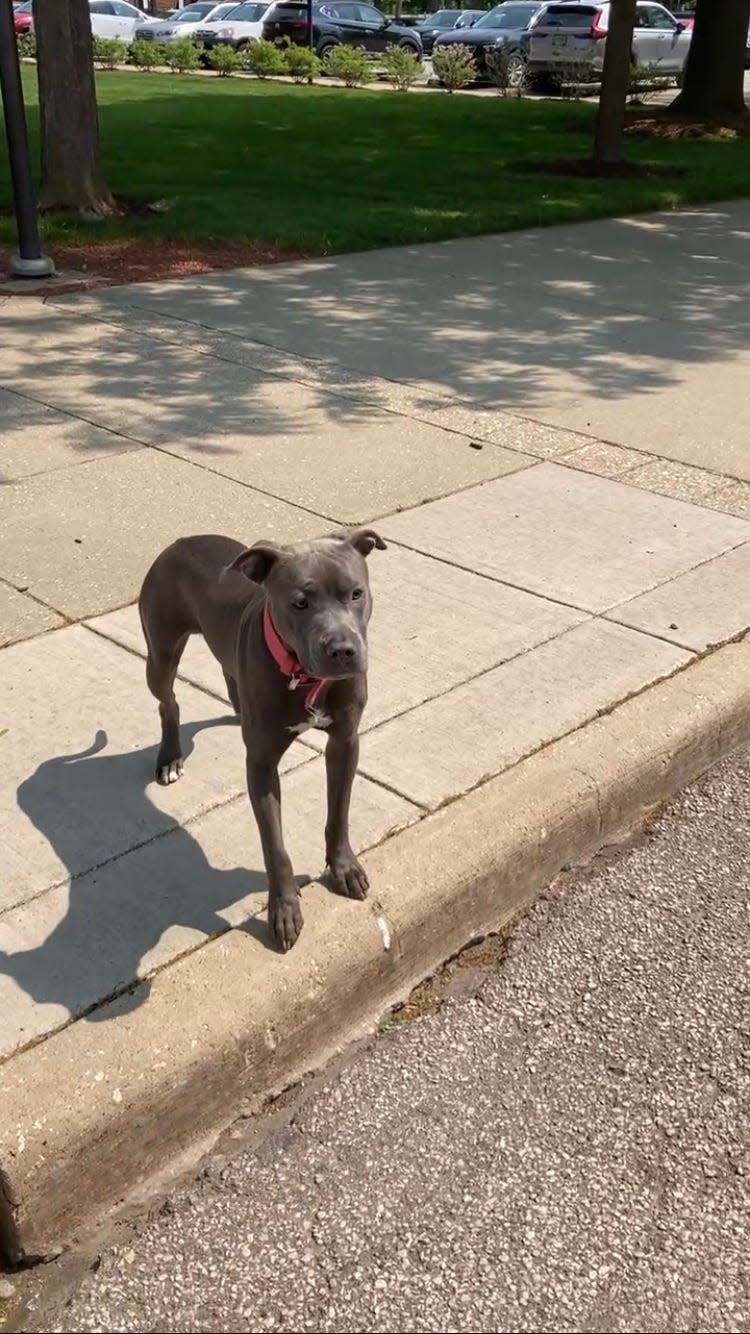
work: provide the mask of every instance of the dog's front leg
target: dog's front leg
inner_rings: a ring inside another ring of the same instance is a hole
[[[291,863],[283,842],[278,760],[248,754],[246,767],[248,792],[259,830],[265,866],[268,878],[269,902],[269,925],[276,944],[283,951],[290,949],[297,939],[302,928],[303,919],[299,903],[299,891]]]
[[[349,814],[351,793],[359,757],[359,736],[347,726],[345,731],[330,730],[325,752],[328,810],[325,834],[327,862],[336,891],[359,900],[365,897],[369,888],[369,882],[364,869],[352,851],[349,835]]]

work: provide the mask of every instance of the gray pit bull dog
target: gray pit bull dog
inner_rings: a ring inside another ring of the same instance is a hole
[[[325,833],[327,863],[337,891],[361,900],[369,888],[367,877],[350,846],[348,823],[351,791],[359,756],[358,728],[367,697],[367,630],[372,604],[365,558],[374,547],[385,550],[385,543],[374,530],[363,528],[287,547],[262,541],[249,548],[227,537],[208,535],[179,539],[159,555],[145,577],[138,605],[147,648],[147,685],[159,703],[162,733],[155,777],[164,785],[177,780],[182,772],[178,706],[173,688],[181,656],[190,634],[202,633],[223,670],[230,701],[240,718],[246,751],[247,788],[260,833],[269,891],[269,924],[276,943],[284,951],[294,945],[303,924],[298,887],[282,836],[278,762],[296,736],[310,727],[326,730],[327,818]]]

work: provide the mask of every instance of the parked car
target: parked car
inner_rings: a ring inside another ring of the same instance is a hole
[[[418,22],[415,26],[421,37],[425,54],[430,54],[436,38],[449,30],[468,28],[487,11],[482,10],[442,9],[436,11]]]
[[[512,88],[522,84],[526,71],[530,35],[547,6],[537,0],[506,0],[479,18],[470,28],[463,30],[453,30],[438,37],[435,41],[433,51],[452,45],[460,45],[471,51],[475,61],[478,78],[487,78],[487,52],[502,47],[507,55],[508,83]]]
[[[24,2],[14,6],[13,14],[14,28],[17,35],[24,35],[30,32],[33,28],[32,0],[24,0]]]
[[[151,18],[135,5],[123,0],[89,0],[92,31],[94,36],[104,38],[115,38],[127,43],[132,42],[137,31],[139,35],[157,21]],[[33,7],[32,0],[27,0],[14,11],[14,24],[16,33],[21,34],[33,31]]]
[[[235,4],[226,14],[201,25],[193,34],[194,42],[208,51],[220,44],[229,45],[239,50],[262,37],[263,19],[269,8],[268,0],[245,0],[245,3]]]
[[[192,39],[203,24],[223,18],[237,6],[237,0],[232,0],[228,3],[216,3],[212,0],[205,0],[205,2],[190,4],[179,10],[170,18],[160,19],[146,26],[139,35],[143,39],[158,42],[175,42],[186,38]]]
[[[93,34],[97,37],[118,39],[128,44],[132,42],[136,35],[140,36],[150,26],[157,21],[151,18],[135,5],[123,0],[88,0]]]
[[[422,41],[417,29],[391,20],[372,5],[354,0],[315,0],[313,7],[313,46],[319,56],[323,57],[336,45],[354,45],[373,57],[382,54],[390,46],[397,46],[410,51],[419,58],[423,51]],[[280,43],[285,37],[295,44],[308,45],[309,33],[305,0],[278,0],[271,7],[263,24],[263,38]]]
[[[543,18],[535,27],[531,37],[529,53],[529,73],[574,76],[582,83],[595,82],[601,77],[610,10],[610,3],[549,3]],[[638,0],[633,38],[632,63],[639,66],[657,67],[664,74],[679,76],[685,64],[692,34],[663,6],[650,0]]]

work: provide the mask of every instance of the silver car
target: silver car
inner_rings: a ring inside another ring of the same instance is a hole
[[[222,18],[238,5],[239,0],[231,0],[231,3],[216,3],[205,0],[198,0],[198,2],[187,5],[162,21],[152,22],[146,31],[138,35],[158,43],[178,41],[185,38],[192,39],[199,28],[206,22]]]
[[[601,77],[610,10],[610,3],[589,4],[573,1],[568,3],[552,3],[548,5],[542,21],[533,29],[529,45],[528,66],[530,74],[557,74],[580,78],[581,82],[595,81]],[[654,68],[665,75],[678,76],[683,71],[692,35],[664,6],[651,0],[638,0],[633,38],[633,65]]]

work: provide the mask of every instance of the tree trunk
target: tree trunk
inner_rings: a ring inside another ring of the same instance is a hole
[[[594,161],[603,164],[619,163],[622,159],[623,137],[627,97],[631,78],[631,52],[637,0],[611,0],[598,111],[596,121],[593,155]]]
[[[71,209],[100,216],[114,212],[114,201],[104,182],[100,159],[98,118],[93,63],[93,46],[88,0],[34,0],[34,27],[37,45],[37,71],[40,104],[41,168],[40,209]]]
[[[685,69],[683,88],[670,108],[675,112],[700,119],[719,121],[747,113],[743,90],[745,54],[750,20],[750,0],[698,0],[695,13],[695,24]]]

